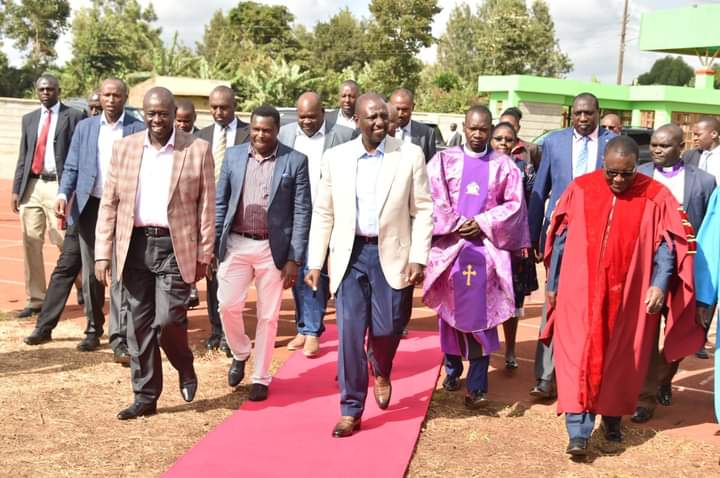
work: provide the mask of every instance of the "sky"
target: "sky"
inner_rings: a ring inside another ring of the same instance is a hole
[[[546,0],[553,18],[560,47],[572,60],[574,68],[566,77],[586,81],[596,78],[602,82],[614,83],[616,76],[623,0]],[[239,0],[153,0],[153,4],[166,41],[170,40],[176,30],[185,45],[194,46],[202,37],[204,25],[208,22],[214,11],[220,9],[227,11],[237,4]],[[653,62],[665,55],[639,51],[638,38],[640,15],[648,11],[687,6],[691,4],[720,3],[720,1],[686,0],[630,0],[623,83],[631,83],[632,79],[649,70]],[[325,21],[342,8],[347,7],[358,17],[369,17],[368,0],[255,0],[261,3],[285,5],[294,14],[296,22],[311,28],[319,21]],[[439,2],[443,10],[434,18],[433,35],[437,38],[443,34],[451,9],[458,3],[480,4],[482,0],[443,0]],[[64,35],[57,46],[60,64],[70,58],[70,35]],[[12,48],[11,42],[6,41],[4,48],[12,63],[17,65],[21,60],[21,54]],[[427,63],[435,62],[436,46],[421,51],[421,59]],[[73,9],[88,6],[91,0],[69,0]],[[684,58],[694,68],[699,67],[698,59],[691,57]],[[147,5],[151,0],[139,0],[141,4]]]

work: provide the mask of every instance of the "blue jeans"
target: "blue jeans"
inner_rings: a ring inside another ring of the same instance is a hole
[[[324,317],[329,296],[329,278],[327,272],[327,265],[323,266],[316,293],[304,283],[304,278],[308,271],[306,264],[299,268],[298,279],[292,289],[296,310],[295,320],[298,334],[320,337],[325,330],[324,323]]]
[[[487,355],[469,361],[470,365],[466,382],[467,390],[472,393],[478,392],[487,393],[488,389],[488,373],[490,357]],[[445,367],[447,375],[455,378],[459,378],[463,371],[463,367],[462,356],[457,355],[445,354]]]
[[[588,439],[591,435],[594,428],[596,414],[588,412],[584,412],[582,413],[565,413],[566,426],[568,433],[570,439],[579,438]],[[620,422],[621,417],[617,416],[603,416],[602,420],[606,423]]]

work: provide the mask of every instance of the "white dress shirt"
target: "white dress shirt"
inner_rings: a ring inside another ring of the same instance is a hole
[[[298,125],[296,131],[296,137],[294,145],[294,149],[306,155],[308,159],[308,169],[311,191],[311,199],[314,204],[318,183],[319,185],[320,177],[322,155],[324,151],[325,137],[325,123],[324,121],[318,131],[311,137],[307,136]]]
[[[152,226],[169,228],[167,213],[170,186],[173,170],[173,159],[175,136],[174,128],[168,143],[158,150],[151,145],[148,134],[146,135],[140,170],[136,195],[134,226],[139,227]]]
[[[236,134],[237,130],[237,118],[235,118],[226,126],[226,148],[230,148],[230,147],[235,145]],[[222,132],[223,128],[218,124],[214,122],[213,141],[212,150],[215,151],[216,145],[219,137]]]
[[[713,149],[702,153],[698,164],[699,168],[713,175],[716,179],[716,185],[720,185],[720,146],[718,146]]]
[[[56,173],[57,171],[54,147],[54,141],[60,107],[60,102],[58,102],[49,109],[51,112],[51,118],[44,157],[43,173]],[[48,109],[41,105],[41,114],[38,126],[37,137],[39,138],[48,114]]]
[[[379,233],[379,210],[376,191],[378,181],[384,155],[384,139],[372,154],[367,152],[362,142],[362,137],[358,137],[355,141],[358,146],[356,157],[356,235],[372,237],[377,237]]]
[[[100,124],[97,146],[97,174],[91,195],[101,199],[105,180],[109,170],[112,153],[112,149],[114,142],[123,138],[123,124],[125,113],[124,110],[119,119],[113,124],[109,123],[104,112],[101,113]]]
[[[348,118],[343,114],[342,109],[339,109],[337,115],[336,124],[347,127],[353,130],[357,128],[354,118]]]
[[[681,204],[683,204],[684,198],[685,170],[683,166],[674,176],[670,177],[663,174],[656,168],[653,173],[653,179],[654,179],[667,187],[671,192],[677,201]],[[672,167],[667,168],[662,168],[669,173],[673,171]]]
[[[583,137],[573,128],[572,155],[572,162],[571,166],[573,171],[573,179],[583,174],[587,174],[596,170],[599,135],[599,128],[596,128],[588,137],[588,153],[586,167],[585,171],[581,174],[574,174],[574,165],[576,164],[583,146]]]

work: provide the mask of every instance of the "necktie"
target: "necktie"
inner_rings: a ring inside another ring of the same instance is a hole
[[[52,110],[47,110],[47,115],[36,144],[31,170],[35,174],[40,174],[43,170],[46,148],[50,127]]]
[[[213,149],[213,156],[215,164],[215,177],[216,183],[219,178],[222,165],[225,155],[227,143],[227,127],[223,127]]]
[[[582,137],[583,143],[579,154],[575,163],[573,173],[573,177],[575,178],[586,173],[587,169],[588,155],[588,147],[589,137],[587,136]]]

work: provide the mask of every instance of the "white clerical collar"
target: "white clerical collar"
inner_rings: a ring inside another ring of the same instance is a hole
[[[482,152],[478,153],[471,150],[466,146],[468,145],[463,145],[463,150],[465,154],[466,155],[470,157],[477,158],[478,158],[482,157],[486,155],[488,151],[488,145],[486,142],[485,148]]]

